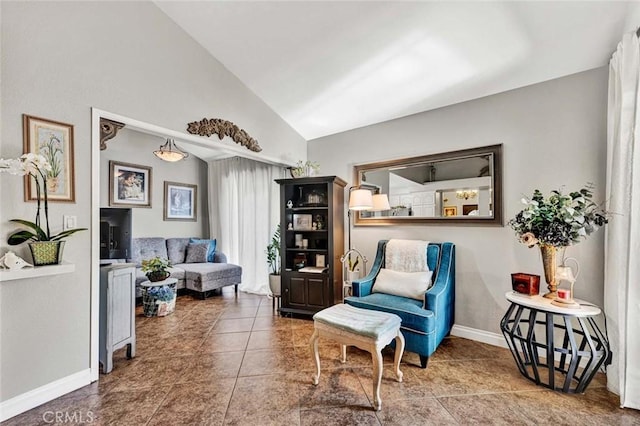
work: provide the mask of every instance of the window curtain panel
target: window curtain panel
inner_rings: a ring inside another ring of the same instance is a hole
[[[640,409],[640,334],[637,329],[640,323],[640,228],[640,148],[636,143],[640,129],[638,97],[638,82],[640,75],[640,46],[636,32],[624,36],[610,62],[609,69],[608,119],[607,140],[607,209],[612,215],[605,231],[605,288],[604,300],[608,334],[613,354],[613,361],[607,371],[607,388],[620,395],[620,406]]]
[[[235,157],[227,159],[208,161],[210,228],[213,232],[212,238],[217,238],[218,249],[226,254],[229,262],[241,265],[243,269],[242,280],[239,289],[246,292],[260,294],[269,294],[268,280],[269,272],[266,255],[266,248],[279,221],[279,185],[273,180],[283,176],[283,168],[243,158]]]

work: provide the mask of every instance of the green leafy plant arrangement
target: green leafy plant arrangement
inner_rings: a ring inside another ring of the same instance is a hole
[[[546,199],[540,191],[536,189],[531,198],[524,197],[521,202],[527,206],[507,223],[515,231],[521,242],[529,247],[546,245],[556,247],[564,247],[578,243],[604,225],[608,223],[607,214],[599,205],[592,201],[593,193],[593,185],[589,184],[577,191],[565,195],[559,190],[553,190]]]
[[[150,259],[144,260],[141,263],[141,269],[144,274],[148,277],[150,281],[161,281],[169,277],[170,273],[169,268],[172,266],[169,260],[158,257],[155,257]]]
[[[50,230],[48,212],[48,203],[47,180],[53,170],[51,165],[47,159],[43,155],[31,153],[27,153],[16,159],[0,159],[0,173],[5,172],[10,174],[23,176],[28,175],[35,180],[36,190],[37,208],[35,222],[19,219],[11,219],[10,222],[18,223],[31,229],[29,230],[19,230],[11,234],[8,239],[8,245],[17,245],[26,242],[58,241],[79,231],[87,230],[87,228],[78,228],[65,230],[56,234],[52,234]],[[41,225],[41,206],[44,206],[44,222],[45,228],[43,229]]]
[[[281,237],[281,231],[280,224],[278,224],[275,231],[273,235],[270,243],[267,247],[266,251],[267,257],[267,262],[271,271],[273,275],[280,275]]]

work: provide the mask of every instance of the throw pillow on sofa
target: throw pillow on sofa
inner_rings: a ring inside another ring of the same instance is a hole
[[[206,244],[208,248],[207,253],[207,258],[206,262],[210,262],[210,263],[214,262],[214,257],[216,249],[217,242],[216,239],[210,239],[212,240],[204,239],[191,238],[189,243],[202,244]],[[188,263],[190,262],[185,262]]]
[[[208,244],[196,243],[190,243],[187,247],[185,263],[207,263],[208,253],[209,248]]]

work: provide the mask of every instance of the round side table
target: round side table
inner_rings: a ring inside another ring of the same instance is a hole
[[[567,393],[583,393],[603,363],[609,365],[611,358],[611,351],[606,336],[599,328],[594,319],[601,314],[601,309],[582,300],[575,299],[581,306],[577,309],[559,307],[551,304],[552,300],[539,296],[527,296],[509,291],[504,295],[511,304],[501,321],[501,329],[521,374],[539,385]]]
[[[145,317],[161,316],[165,316],[174,312],[175,308],[177,289],[176,291],[177,279],[175,278],[168,278],[164,280],[155,282],[147,281],[141,283],[140,285],[143,291],[142,295],[143,301],[143,309]],[[161,298],[157,297],[162,293],[166,296],[167,291],[172,293],[172,298],[165,301],[166,297]]]

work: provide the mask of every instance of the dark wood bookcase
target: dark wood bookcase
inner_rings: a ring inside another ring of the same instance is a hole
[[[347,183],[336,175],[275,180],[280,185],[281,223],[282,234],[281,243],[282,298],[281,314],[302,314],[311,315],[340,301],[342,293],[342,265],[339,260],[344,250],[344,189]],[[304,267],[322,268],[322,259],[325,267],[321,272],[306,272],[300,270]]]

